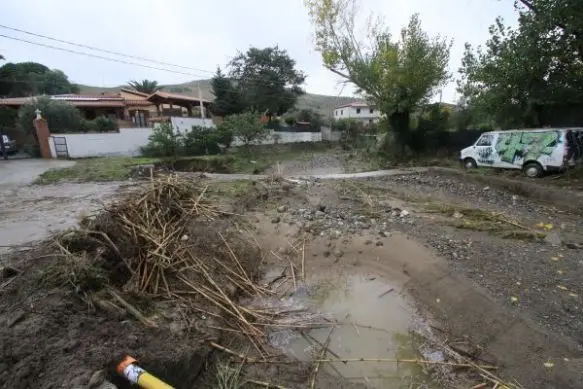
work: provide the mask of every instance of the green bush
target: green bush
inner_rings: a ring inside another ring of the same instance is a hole
[[[174,157],[182,155],[183,151],[181,135],[176,133],[173,129],[172,125],[168,123],[161,123],[158,127],[154,128],[153,133],[149,138],[149,143],[140,149],[143,156],[154,157]]]
[[[96,122],[92,120],[82,119],[80,129],[83,132],[88,133],[92,133],[100,131]]]
[[[57,100],[53,100],[47,97],[40,97],[35,99],[30,103],[22,106],[19,111],[18,125],[27,133],[35,133],[33,121],[36,117],[36,110],[39,109],[43,117],[47,120],[50,132],[53,133],[79,132],[81,129],[82,117],[79,111],[72,105],[64,101]]]
[[[98,131],[101,132],[113,132],[118,130],[116,121],[110,118],[104,116],[100,116],[93,120],[97,126]]]
[[[221,124],[226,130],[230,130],[234,136],[238,137],[243,143],[247,147],[252,144],[261,142],[261,141],[269,136],[269,129],[261,121],[258,115],[250,112],[231,115],[226,116],[223,123]]]
[[[220,153],[220,149],[218,139],[218,134],[216,130],[197,126],[193,126],[191,131],[185,132],[181,137],[183,148],[185,155],[212,155]]]
[[[216,128],[217,140],[218,144],[223,146],[228,149],[231,145],[234,139],[234,133],[232,129],[229,125],[224,125],[224,123],[222,123]]]

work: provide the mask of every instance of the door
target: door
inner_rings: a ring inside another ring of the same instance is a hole
[[[493,146],[494,142],[495,134],[491,133],[484,133],[477,141],[474,146],[474,150],[476,157],[476,162],[478,166],[493,166],[495,159],[495,151]]]

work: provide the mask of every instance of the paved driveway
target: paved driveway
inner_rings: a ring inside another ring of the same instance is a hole
[[[100,183],[64,183],[52,185],[30,185],[42,173],[48,169],[72,166],[75,162],[71,161],[49,160],[18,160],[0,161],[0,254],[6,253],[17,246],[44,239],[53,231],[63,230],[75,226],[80,218],[96,210],[102,202],[113,197],[118,191],[120,184],[116,182]]]

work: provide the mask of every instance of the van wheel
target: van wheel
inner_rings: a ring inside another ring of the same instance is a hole
[[[542,176],[544,171],[541,165],[537,162],[531,162],[526,164],[523,168],[525,175],[530,178],[535,178],[540,177]]]
[[[464,159],[464,168],[468,170],[477,168],[477,164],[475,160],[471,158],[468,158]]]

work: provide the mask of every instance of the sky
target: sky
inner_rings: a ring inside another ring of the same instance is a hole
[[[0,1],[0,24],[6,26],[94,47],[192,68],[197,70],[177,68],[95,52],[0,28],[0,34],[107,57],[170,69],[189,74],[179,74],[108,61],[37,46],[0,37],[0,53],[10,62],[34,61],[64,71],[73,82],[98,86],[115,86],[125,84],[130,80],[153,79],[162,84],[170,84],[210,78],[218,66],[224,67],[238,52],[253,47],[263,48],[276,45],[286,50],[296,62],[296,66],[308,75],[304,89],[311,93],[334,95],[353,95],[353,87],[343,87],[339,78],[323,67],[320,54],[314,50],[312,26],[302,0],[101,0],[97,1],[45,0]],[[423,29],[431,35],[440,35],[453,40],[449,70],[456,77],[466,41],[475,46],[485,43],[488,37],[488,28],[499,15],[509,24],[515,26],[517,17],[513,9],[513,0],[360,0],[359,10],[363,16],[369,15],[382,16],[393,34],[398,34],[413,13],[419,13]],[[458,99],[453,80],[442,91],[443,101],[453,103]]]

